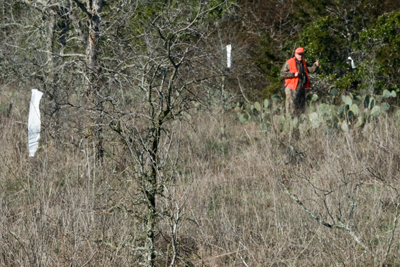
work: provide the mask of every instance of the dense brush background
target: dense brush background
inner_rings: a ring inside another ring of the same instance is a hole
[[[197,1],[106,1],[103,8],[98,49],[98,72],[94,75],[87,58],[85,43],[79,41],[79,27],[65,19],[72,14],[79,19],[84,33],[89,33],[86,15],[75,1],[25,1],[1,0],[0,81],[0,266],[139,266],[145,262],[147,206],[143,201],[149,172],[143,171],[157,165],[156,227],[154,233],[156,256],[152,264],[161,266],[400,266],[399,192],[400,152],[398,97],[399,92],[400,4],[397,0],[375,1],[319,0],[201,1],[208,11],[196,18],[197,10],[202,10]],[[279,71],[295,45],[305,47],[309,62],[320,59],[320,71],[310,79],[313,83],[305,115],[295,121],[285,116]],[[27,127],[30,92],[34,88],[43,91],[41,140],[34,158],[28,158]],[[160,105],[168,91],[162,91],[169,80],[176,109],[161,128],[156,164],[150,160],[140,161],[144,157],[152,158],[152,149],[145,148],[161,115],[156,116],[152,105]],[[233,68],[227,70],[224,46],[233,45]],[[172,61],[180,59],[186,57],[174,78]],[[357,69],[350,70],[348,55],[356,61]]]

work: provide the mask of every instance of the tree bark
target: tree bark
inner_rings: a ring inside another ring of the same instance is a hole
[[[158,149],[160,138],[160,133],[161,128],[160,121],[157,122],[160,123],[156,126],[153,132],[152,149],[150,152],[151,164],[151,172],[149,176],[146,191],[145,191],[148,203],[148,214],[146,224],[146,241],[145,245],[146,249],[145,264],[146,267],[154,267],[155,265],[156,250],[155,247],[155,231],[157,215],[156,210],[156,198],[158,181],[157,180],[158,159],[157,157]],[[158,118],[153,118],[156,120]]]
[[[88,101],[92,101],[97,110],[102,110],[102,104],[101,100],[96,92],[99,90],[100,86],[99,87],[98,77],[100,70],[98,62],[98,50],[100,34],[100,26],[101,20],[100,13],[102,9],[103,4],[103,0],[88,0],[87,7],[86,11],[83,4],[77,2],[78,6],[87,14],[88,20],[88,33],[86,45],[86,72],[88,76],[89,83],[87,87],[87,94],[90,100]],[[95,133],[97,144],[96,143],[97,151],[97,157],[101,162],[103,159],[104,150],[103,145],[103,137],[102,135],[103,129],[101,125],[102,123],[102,113],[100,113],[99,117],[95,118],[95,122],[98,126],[95,127]]]
[[[97,78],[99,70],[98,63],[98,49],[100,33],[99,34],[100,28],[100,24],[101,20],[100,13],[102,8],[103,2],[102,0],[96,0],[92,1],[88,1],[87,7],[88,13],[88,23],[89,29],[87,41],[86,46],[86,65],[88,72],[88,77],[93,89],[97,90]]]
[[[49,17],[47,29],[46,47],[47,55],[47,63],[46,61],[47,68],[48,78],[50,82],[52,82],[54,77],[53,51],[54,43],[54,35],[56,23],[56,14],[53,10],[49,10]]]

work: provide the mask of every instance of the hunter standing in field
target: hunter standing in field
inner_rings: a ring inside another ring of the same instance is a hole
[[[312,65],[308,64],[303,59],[305,51],[303,47],[298,47],[295,51],[295,56],[287,60],[283,66],[281,70],[281,77],[285,78],[286,109],[287,116],[292,115],[297,116],[304,112],[306,104],[305,97],[306,99],[306,89],[310,89],[309,73],[314,73],[317,69],[319,65],[319,60]]]

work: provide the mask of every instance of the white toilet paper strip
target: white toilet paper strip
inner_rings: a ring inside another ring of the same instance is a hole
[[[230,44],[226,46],[227,54],[227,67],[230,68],[231,68],[231,52],[232,48],[231,44]]]
[[[30,103],[28,123],[28,134],[29,152],[29,156],[33,158],[38,147],[38,143],[40,138],[40,131],[41,127],[40,114],[39,106],[41,98],[43,94],[43,93],[39,91],[36,89],[32,89],[32,94]]]

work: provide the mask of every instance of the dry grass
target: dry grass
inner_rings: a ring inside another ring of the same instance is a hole
[[[262,132],[259,123],[240,124],[232,114],[217,111],[192,117],[191,125],[183,123],[182,128],[178,165],[174,169],[174,179],[167,191],[171,198],[159,199],[160,214],[180,210],[182,218],[177,227],[179,266],[400,266],[399,251],[399,231],[394,222],[399,201],[398,188],[400,149],[399,135],[391,118],[384,117],[360,130],[354,130],[349,134],[321,129],[313,130],[297,139],[282,133]],[[127,172],[130,162],[123,150],[109,142],[109,154],[102,163],[96,160],[94,144],[90,139],[84,142],[81,150],[45,135],[35,158],[28,158],[26,124],[28,111],[23,108],[1,115],[0,196],[0,266],[136,266],[140,260],[141,232],[137,215],[142,211],[133,202],[137,189]],[[157,244],[163,254],[158,262],[159,266],[167,266],[171,257],[171,216],[160,217]],[[346,230],[327,228],[312,218],[284,192],[281,178],[291,194],[296,195],[312,213],[331,224],[340,220],[351,228],[372,253],[364,249]],[[178,151],[178,143],[174,143],[173,154]],[[180,129],[177,121],[170,129]],[[354,213],[350,216],[353,199]]]
[[[198,242],[203,266],[242,266],[246,263],[250,266],[324,266],[344,265],[367,266],[383,264],[387,266],[398,266],[400,262],[397,257],[399,250],[398,229],[392,232],[398,203],[399,142],[398,133],[391,120],[385,118],[373,125],[369,125],[364,132],[355,130],[350,135],[339,132],[327,132],[322,129],[314,130],[297,140],[288,141],[288,135],[273,132],[263,133],[257,123],[239,124],[233,118],[230,122],[201,116],[194,124],[198,126],[187,145],[188,156],[193,175],[194,193],[190,203],[198,225],[188,230]],[[351,227],[358,236],[375,253],[375,258],[358,244],[347,231],[325,227],[312,218],[282,190],[281,177],[289,189],[316,215],[329,223],[341,221]],[[392,236],[394,241],[387,256],[388,244]],[[354,205],[354,212],[349,220],[352,198]],[[226,135],[221,134],[220,127],[226,126]],[[224,144],[222,138],[229,140]]]

